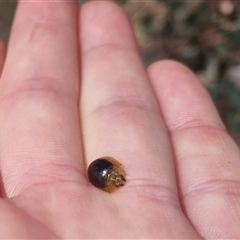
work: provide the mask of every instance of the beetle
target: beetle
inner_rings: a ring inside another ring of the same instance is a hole
[[[88,170],[88,177],[90,182],[96,187],[102,190],[110,193],[116,190],[120,187],[124,185],[126,181],[125,178],[125,173],[122,167],[122,164],[115,159],[111,157],[106,156],[106,157],[99,158],[95,160],[89,165]]]

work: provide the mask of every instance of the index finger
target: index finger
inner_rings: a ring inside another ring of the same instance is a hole
[[[77,8],[74,1],[20,1],[12,30],[6,62],[0,83],[0,135],[1,169],[6,191],[8,197],[17,195],[36,184],[40,185],[44,183],[64,181],[74,181],[85,180],[81,158],[81,149],[78,105],[79,95],[79,72],[77,34]]]

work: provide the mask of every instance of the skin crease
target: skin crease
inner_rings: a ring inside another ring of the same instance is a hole
[[[138,53],[131,27],[124,11],[116,5],[108,1],[90,1],[78,9],[74,1],[22,1],[19,4],[12,29],[7,55],[5,60],[4,47],[0,46],[0,62],[4,62],[0,83],[0,165],[2,180],[0,207],[0,239],[7,239],[149,239],[240,239],[240,233],[240,196],[240,154],[239,149],[227,133],[207,93],[193,74],[184,66],[176,62],[168,60],[155,63],[145,70]],[[123,165],[126,172],[126,184],[114,193],[108,193],[97,189],[89,183],[86,174],[86,168],[93,160],[103,156],[113,156]]]

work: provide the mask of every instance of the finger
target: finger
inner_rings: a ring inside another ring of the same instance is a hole
[[[33,186],[54,182],[65,181],[77,181],[84,177],[79,175],[81,151],[80,147],[78,107],[78,76],[77,33],[77,10],[73,1],[54,2],[50,1],[30,2],[20,1],[12,31],[8,54],[0,85],[0,120],[1,132],[0,137],[1,167],[6,191],[8,196],[14,196]]]
[[[134,38],[128,21],[123,11],[112,3],[101,1],[94,1],[83,6],[81,12],[82,69],[83,73],[81,101],[81,109],[83,128],[84,147],[87,165],[96,158],[104,156],[111,156],[119,160],[124,166],[126,173],[127,184],[113,196],[128,214],[129,222],[136,222],[135,215],[146,216],[139,222],[151,222],[153,214],[159,220],[158,224],[163,226],[166,221],[177,220],[177,225],[169,226],[170,237],[180,233],[177,229],[191,228],[181,214],[178,204],[171,151],[166,131],[160,115],[156,101],[137,52]],[[197,236],[193,230],[183,233],[181,229],[180,236]],[[157,225],[157,236],[166,236]],[[129,209],[137,214],[129,217]],[[103,193],[97,190],[95,193],[103,197]],[[138,222],[134,227],[140,227]]]
[[[201,85],[193,74],[185,67],[177,63],[169,61],[164,61],[153,65],[149,69],[149,74],[169,130],[175,151],[177,171],[180,194],[184,210],[195,227],[203,237],[207,239],[212,238],[225,239],[236,238],[240,238],[239,221],[240,217],[239,202],[239,187],[240,157],[239,150],[233,141],[226,132],[213,104],[205,89]]]
[[[106,155],[114,156],[125,164],[128,172],[131,168],[135,168],[132,178],[137,178],[141,179],[149,176],[148,171],[152,173],[154,178],[160,174],[168,186],[174,185],[173,170],[171,163],[165,159],[171,159],[166,133],[158,111],[157,105],[147,81],[145,72],[138,56],[133,36],[125,15],[111,3],[101,2],[95,2],[85,5],[82,9],[82,23],[81,28],[83,76],[82,85],[82,109],[84,140],[86,159],[88,164],[96,158]],[[162,162],[155,160],[155,156],[159,156],[160,154],[158,146],[159,142],[163,144],[165,150],[160,152],[163,157]],[[161,175],[163,163],[170,173],[170,177],[166,178]],[[150,148],[148,155],[143,157],[142,148],[146,144],[146,149]],[[148,138],[149,131],[154,139],[158,139],[157,143]],[[104,14],[107,14],[111,19],[104,20]],[[161,134],[152,130],[153,128],[161,130]],[[94,8],[100,9],[97,15]],[[108,34],[102,34],[108,30]],[[124,36],[123,40],[119,36]],[[140,148],[142,152],[137,152]],[[144,160],[148,158],[148,163]],[[110,32],[109,29],[115,29]],[[127,148],[125,145],[127,140]]]
[[[0,41],[0,76],[1,76],[5,60],[6,49],[5,45],[3,41]],[[1,197],[5,197],[6,196],[3,183],[2,180],[2,176],[0,172],[0,195]]]

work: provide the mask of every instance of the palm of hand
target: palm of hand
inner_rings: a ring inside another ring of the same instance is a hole
[[[64,184],[66,186],[59,190],[60,183],[49,187],[44,185],[37,190],[29,191],[14,199],[1,203],[2,215],[1,225],[6,230],[1,233],[11,238],[19,237],[30,239],[58,238],[69,239],[78,237],[82,239],[89,238],[95,238],[112,236],[122,238],[132,238],[148,236],[158,236],[158,231],[152,219],[148,219],[150,215],[153,219],[157,211],[153,211],[156,206],[145,206],[147,209],[141,209],[140,204],[134,206],[129,199],[122,194],[113,199],[106,194],[104,197],[95,191],[89,192],[87,188],[82,186],[83,192],[76,192],[79,188],[78,184]],[[143,198],[143,203],[147,201]],[[148,226],[151,222],[152,226]]]
[[[70,239],[75,238],[178,238],[238,238],[240,234],[238,226],[239,213],[239,150],[227,134],[208,95],[192,73],[182,65],[171,61],[163,61],[150,66],[146,74],[139,57],[133,35],[127,19],[120,8],[109,2],[97,1],[85,4],[80,11],[80,19],[77,21],[77,10],[72,1],[57,3],[53,2],[29,3],[22,1],[19,5],[13,28],[7,56],[0,83],[0,133],[1,171],[3,183],[0,205],[0,237],[33,239],[54,238]],[[86,178],[85,170],[92,160],[107,155],[112,156],[119,160],[125,168],[127,184],[112,194],[95,189]],[[78,52],[81,56],[81,68],[78,59]],[[79,82],[79,67],[81,71],[81,82]]]

